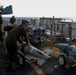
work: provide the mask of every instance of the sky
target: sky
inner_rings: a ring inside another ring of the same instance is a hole
[[[11,14],[17,16],[22,17],[44,17],[42,16],[47,17],[54,17],[52,16],[57,17],[61,17],[72,18],[76,19],[76,0],[0,0],[0,4],[4,5],[4,7],[10,5],[14,6],[13,7],[13,14]]]

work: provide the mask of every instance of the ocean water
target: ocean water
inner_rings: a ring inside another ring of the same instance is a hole
[[[19,19],[26,19],[27,20],[32,19],[36,19],[37,18],[38,19],[40,17],[16,17],[17,21]],[[9,19],[12,17],[3,17],[3,19],[9,21]]]
[[[36,17],[16,17],[16,24],[21,24],[21,22],[23,19],[28,20],[29,22],[33,22],[36,19]],[[4,22],[9,22],[11,17],[3,17],[3,20]],[[37,17],[37,18],[39,18]]]

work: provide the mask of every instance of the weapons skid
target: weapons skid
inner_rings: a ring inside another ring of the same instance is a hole
[[[32,62],[30,60],[37,60],[37,64],[42,65],[45,62],[45,60],[47,60],[47,59],[52,58],[47,54],[47,51],[46,52],[42,51],[34,47],[34,46],[32,46],[31,44],[26,45],[23,50],[23,52],[21,51],[21,45],[19,45],[20,46],[18,52],[19,54],[21,54],[26,60],[28,60],[29,62]],[[28,55],[32,57],[32,59],[27,56]],[[30,59],[30,60],[29,60]]]

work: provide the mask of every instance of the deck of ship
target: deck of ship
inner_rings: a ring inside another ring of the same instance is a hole
[[[46,62],[42,65],[41,66],[34,63],[30,64],[27,66],[21,67],[16,70],[12,71],[13,70],[8,70],[6,66],[6,53],[5,52],[6,48],[5,47],[1,47],[3,48],[0,48],[0,75],[76,75],[76,68],[75,67],[70,69],[69,70],[63,67],[59,66],[58,62],[57,55],[50,60],[48,61],[44,61]],[[60,51],[56,48],[54,47],[51,49],[55,50]],[[41,49],[43,50],[47,48],[45,47],[43,48]],[[50,48],[49,46],[48,48]]]

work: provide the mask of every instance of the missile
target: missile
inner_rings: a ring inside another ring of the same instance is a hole
[[[73,55],[71,54],[76,53],[76,46],[68,44],[63,43],[59,43],[57,46],[62,52],[68,55]]]
[[[51,57],[42,51],[36,48],[30,44],[29,44],[24,47],[24,51],[25,53],[33,56],[38,58],[45,59],[45,60],[50,58]]]
[[[42,51],[36,48],[30,44],[25,45],[23,46],[19,43],[17,43],[19,48],[18,51],[18,53],[24,57],[26,59],[28,59],[29,58],[30,60],[30,57],[34,59],[36,59],[38,65],[42,65],[45,61],[46,60],[50,60],[51,59],[50,54],[50,50],[46,50]],[[27,58],[27,55],[31,56]]]

